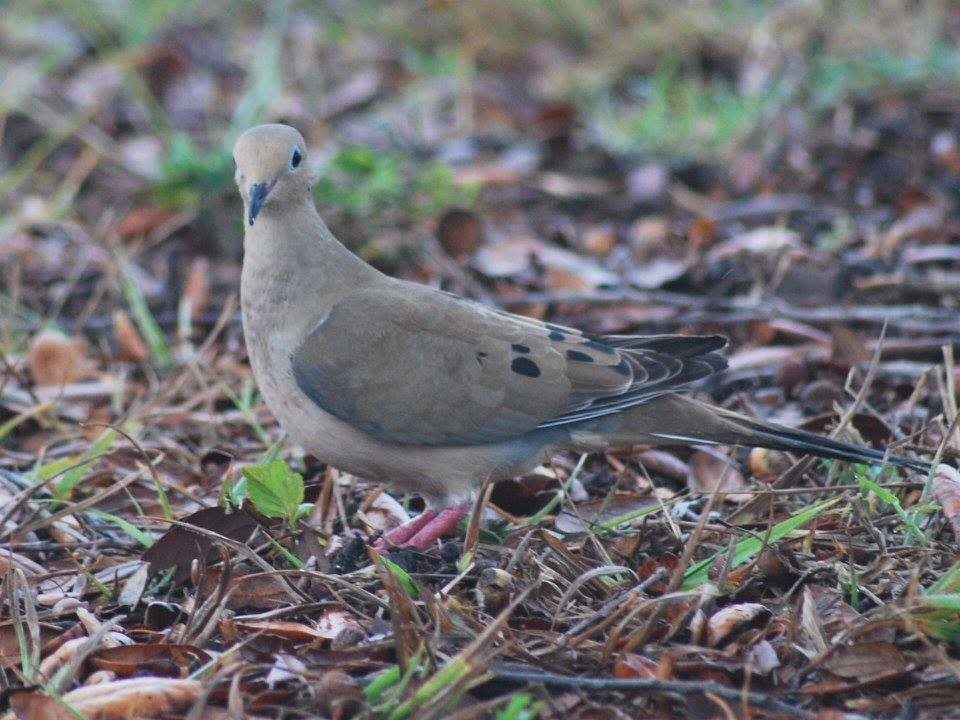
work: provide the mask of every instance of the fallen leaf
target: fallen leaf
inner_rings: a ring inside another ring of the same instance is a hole
[[[713,614],[707,622],[706,631],[706,644],[710,647],[716,647],[736,633],[765,622],[771,613],[767,606],[757,603],[742,603],[726,607]]]
[[[569,534],[585,532],[588,524],[606,524],[636,514],[641,514],[645,511],[661,506],[655,500],[649,497],[626,492],[615,493],[611,498],[592,500],[577,505],[578,515],[566,510],[561,511],[556,518],[555,527],[559,532]]]
[[[206,559],[214,549],[214,541],[203,534],[191,531],[189,527],[181,524],[172,527],[148,549],[142,554],[141,559],[150,563],[150,571],[154,574],[175,566],[177,570],[174,578],[177,583],[189,577],[191,565],[194,559]],[[244,510],[229,512],[220,507],[211,507],[196,512],[182,519],[181,523],[212,531],[236,541],[246,541],[257,526],[256,521]]]
[[[480,272],[489,277],[512,277],[534,269],[534,262],[546,270],[563,271],[574,274],[583,287],[592,288],[603,286],[615,286],[619,284],[618,276],[582,256],[564,249],[548,245],[533,237],[519,237],[501,243],[484,245],[475,253],[471,264]]]
[[[78,338],[70,338],[58,331],[48,329],[40,332],[35,336],[27,353],[26,360],[27,367],[35,383],[40,386],[52,386],[61,387],[72,383],[88,371],[84,356],[85,344],[83,340]]]
[[[182,677],[211,659],[208,653],[201,649],[190,645],[175,644],[147,643],[100,649],[90,655],[88,662],[95,668],[112,672],[119,676],[141,675],[146,672],[163,677]]]
[[[113,312],[113,330],[118,349],[119,357],[125,360],[142,363],[148,361],[150,356],[149,351],[140,334],[127,314],[123,310],[119,309]]]
[[[210,296],[209,263],[205,257],[197,256],[193,260],[187,273],[184,283],[181,301],[189,304],[191,314],[194,318],[205,311],[209,303]]]
[[[942,463],[935,468],[933,479],[932,490],[934,497],[940,505],[944,516],[950,524],[956,540],[960,541],[960,473],[954,468]]]
[[[690,265],[689,260],[665,257],[657,257],[631,270],[628,277],[631,284],[644,289],[655,289],[661,287],[665,284],[681,277],[686,273]]]
[[[653,659],[634,653],[624,653],[615,661],[613,669],[613,677],[623,679],[651,679],[658,678],[658,663]]]
[[[133,208],[113,226],[113,230],[120,239],[125,241],[145,236],[173,217],[175,212],[168,208],[159,206],[142,206]]]
[[[889,642],[879,641],[871,641],[835,647],[823,662],[823,667],[834,674],[844,678],[852,678],[863,680],[893,672],[900,672],[907,668],[908,661],[896,646]]]
[[[442,247],[455,259],[462,259],[473,253],[480,245],[482,238],[482,224],[479,217],[471,211],[455,208],[444,213],[439,220],[435,234]]]
[[[618,235],[615,228],[608,224],[602,224],[589,227],[584,231],[580,241],[580,245],[586,252],[599,257],[606,257],[616,246],[618,242]]]
[[[726,500],[733,502],[746,502],[754,496],[750,493],[746,492],[749,488],[742,473],[736,468],[731,460],[714,452],[702,451],[696,451],[690,456],[689,465],[688,484],[692,492],[708,494],[715,492],[723,492]],[[718,448],[716,452],[722,453],[722,448]]]
[[[327,639],[333,640],[345,630],[350,629],[358,629],[362,631],[362,628],[356,616],[349,612],[338,609],[332,609],[326,611],[318,618],[316,626],[317,632],[323,637]]]
[[[753,229],[713,246],[707,254],[707,261],[714,262],[742,253],[756,255],[771,255],[779,252],[789,247],[797,247],[800,242],[800,233],[778,226],[767,226]]]
[[[767,675],[777,668],[782,666],[775,650],[769,641],[762,639],[751,648],[749,657],[754,671],[761,675]]]

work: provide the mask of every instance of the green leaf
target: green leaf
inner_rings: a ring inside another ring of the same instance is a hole
[[[918,540],[925,541],[926,537],[916,522],[913,515],[903,508],[898,497],[889,490],[880,485],[870,477],[866,467],[857,465],[854,469],[854,473],[860,485],[861,492],[865,494],[872,492],[883,502],[893,507],[903,523]]]
[[[114,524],[145,548],[150,548],[153,544],[155,540],[152,536],[138,528],[125,519],[116,515],[95,509],[90,509],[92,513]]]
[[[960,590],[960,562],[957,562],[935,581],[928,589],[924,591],[923,595],[927,596],[952,593]]]
[[[86,452],[83,463],[67,470],[61,478],[54,483],[53,491],[55,496],[59,499],[67,500],[75,487],[80,483],[88,471],[90,463],[108,453],[110,446],[118,435],[114,429],[108,428],[102,433]],[[47,477],[52,477],[54,473]]]
[[[769,536],[751,537],[737,543],[733,555],[731,569],[742,565],[754,557],[761,551],[765,544],[771,544],[784,538],[790,533],[808,523],[825,510],[840,501],[841,498],[834,498],[811,506],[774,526],[770,531]],[[685,573],[681,588],[686,589],[691,589],[709,580],[709,571],[719,554],[715,554],[690,566]]]
[[[246,493],[259,512],[268,517],[283,518],[293,525],[297,517],[300,506],[304,499],[304,485],[302,476],[298,473],[293,472],[283,460],[274,460],[269,462],[244,468],[242,473],[246,481]]]
[[[412,578],[401,566],[384,556],[380,556],[380,560],[387,569],[397,580],[411,598],[415,599],[419,598],[419,591],[416,584]]]
[[[394,665],[376,677],[364,688],[363,693],[368,702],[375,703],[379,701],[386,690],[400,681],[401,677],[401,671],[399,665]]]

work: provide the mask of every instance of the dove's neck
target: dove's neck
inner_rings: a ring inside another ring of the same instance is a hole
[[[250,325],[262,330],[277,329],[276,324],[292,334],[308,331],[332,305],[349,292],[380,277],[380,273],[353,254],[338,242],[317,213],[311,198],[307,197],[302,203],[264,208],[254,225],[246,228],[244,240],[244,257],[241,281],[241,302],[245,326]]]

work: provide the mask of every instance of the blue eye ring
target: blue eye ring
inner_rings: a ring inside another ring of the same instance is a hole
[[[301,163],[303,159],[303,154],[299,147],[300,146],[295,145],[292,150],[289,162],[290,169],[296,169]]]

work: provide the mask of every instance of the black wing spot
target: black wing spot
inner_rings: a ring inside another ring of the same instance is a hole
[[[533,378],[539,377],[541,373],[539,366],[533,361],[525,357],[517,357],[511,363],[511,370],[516,373],[525,376]]]
[[[553,341],[562,341],[566,339],[566,334],[562,327],[548,323],[544,326],[550,331],[548,335],[549,339]]]
[[[628,377],[632,376],[632,371],[629,364],[624,357],[614,368],[617,373],[622,375]]]
[[[523,354],[527,354],[530,352],[530,348],[528,346],[521,344],[512,344],[511,347],[513,351],[519,353]]]
[[[611,355],[615,354],[615,350],[608,346],[596,340],[591,339],[587,340],[583,343],[586,346],[596,350],[605,354]]]
[[[579,362],[590,363],[594,362],[594,358],[585,353],[575,350],[566,350],[566,357],[570,360]]]

